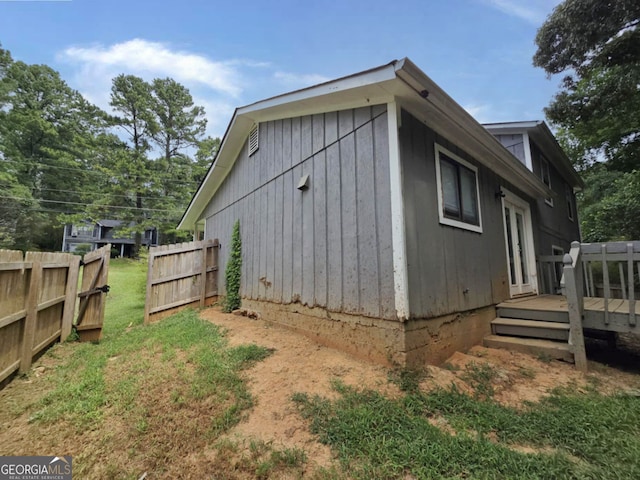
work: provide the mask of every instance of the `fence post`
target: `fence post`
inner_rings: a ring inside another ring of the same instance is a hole
[[[38,294],[40,289],[40,285],[42,277],[42,263],[38,260],[33,260],[32,263],[27,301],[25,322],[23,334],[20,366],[19,371],[21,374],[26,372],[30,369],[32,362],[35,333],[38,311]]]
[[[151,308],[151,303],[153,296],[153,283],[152,285],[153,277],[153,265],[154,261],[155,253],[159,247],[150,247],[148,253],[148,258],[146,292],[145,305],[144,318],[143,323],[145,324],[149,323],[150,313]]]
[[[220,244],[218,239],[216,238],[213,243],[213,247],[212,264],[214,274],[212,275],[213,281],[213,286],[212,291],[216,291],[216,295],[219,295],[219,277],[220,273],[219,268],[219,256]]]
[[[583,283],[583,278],[581,255],[579,242],[573,242],[570,253],[565,255],[563,259],[563,265],[564,283],[567,301],[570,327],[570,344],[574,357],[576,367],[579,371],[586,372],[588,367],[587,363],[582,325],[582,320],[584,308]]]
[[[61,327],[60,342],[64,342],[70,334],[71,332],[75,310],[79,271],[80,261],[80,257],[75,255],[69,255],[69,264],[67,276],[67,282],[66,286],[64,307]]]
[[[201,241],[202,249],[201,282],[201,286],[200,299],[199,304],[200,308],[205,308],[206,296],[207,287],[206,289],[207,271],[207,266],[208,250],[211,244],[207,241]]]

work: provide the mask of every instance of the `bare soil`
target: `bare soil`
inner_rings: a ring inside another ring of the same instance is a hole
[[[29,421],[35,406],[52,387],[46,376],[73,352],[73,343],[56,346],[36,363],[28,376],[18,377],[0,392],[0,455],[73,455],[74,459],[92,465],[90,470],[78,472],[79,478],[136,478],[149,471],[149,478],[210,478],[211,472],[229,465],[228,459],[221,458],[221,448],[201,434],[203,419],[221,408],[207,399],[187,405],[171,395],[176,389],[166,387],[182,381],[179,368],[161,359],[160,351],[141,354],[139,365],[147,369],[158,369],[161,373],[150,379],[131,407],[131,412],[117,411],[109,405],[105,406],[103,427],[93,430],[83,430],[63,421],[50,424]],[[202,312],[202,317],[222,327],[231,345],[253,343],[275,350],[272,355],[244,372],[256,404],[240,424],[231,429],[226,437],[248,451],[251,440],[259,440],[278,448],[297,448],[306,451],[308,462],[303,475],[308,478],[319,466],[328,467],[335,461],[328,447],[320,443],[309,432],[308,424],[301,418],[291,397],[298,392],[329,397],[337,396],[331,382],[337,379],[348,385],[379,390],[390,397],[402,394],[397,385],[389,381],[389,369],[360,360],[349,355],[317,344],[308,338],[263,320],[224,314],[213,307]],[[588,352],[599,362],[590,361],[590,373],[585,375],[576,371],[572,365],[507,351],[475,347],[466,353],[456,353],[442,367],[426,366],[420,386],[425,390],[456,385],[461,391],[474,392],[467,373],[474,366],[489,364],[493,373],[492,383],[497,401],[517,408],[527,401],[536,401],[558,386],[579,389],[596,388],[604,393],[633,389],[640,392],[640,346],[634,338],[621,338],[621,347],[613,356],[604,344],[592,343]],[[106,389],[112,388],[117,379],[138,374],[115,357],[109,360],[105,372]],[[251,474],[238,468],[236,463],[228,478],[252,478]],[[434,422],[445,431],[450,427],[435,417]],[[139,423],[140,412],[144,412],[145,424]],[[126,477],[116,474],[124,471],[129,472]],[[606,366],[603,361],[611,362],[615,367]],[[231,454],[240,457],[243,452]]]
[[[257,438],[280,446],[302,448],[307,452],[311,469],[315,466],[328,466],[332,460],[331,451],[324,445],[319,443],[309,432],[307,423],[301,419],[291,398],[294,393],[299,392],[333,398],[337,394],[332,387],[332,379],[339,379],[347,385],[378,390],[389,396],[400,395],[399,387],[389,381],[389,369],[360,360],[342,352],[317,344],[310,339],[283,327],[263,320],[225,314],[214,308],[203,311],[202,317],[224,328],[231,345],[253,343],[276,350],[273,355],[254,366],[247,373],[251,393],[256,399],[256,405],[246,420],[233,429],[229,436],[237,438]],[[576,371],[572,364],[544,359],[509,351],[476,346],[466,353],[456,353],[440,367],[426,366],[420,389],[427,391],[437,388],[448,388],[454,383],[461,391],[473,393],[473,388],[464,378],[470,364],[488,364],[496,374],[493,380],[494,398],[502,404],[518,408],[526,402],[538,401],[556,387],[569,387],[577,389],[596,388],[604,393],[640,388],[640,378],[635,371],[625,371],[590,361],[590,372],[586,375]],[[441,428],[447,429],[447,425],[442,423]]]

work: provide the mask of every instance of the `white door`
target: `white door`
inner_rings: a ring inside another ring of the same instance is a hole
[[[534,256],[530,209],[528,204],[511,194],[507,194],[503,200],[505,239],[507,250],[507,256],[511,296],[536,293],[536,276]]]

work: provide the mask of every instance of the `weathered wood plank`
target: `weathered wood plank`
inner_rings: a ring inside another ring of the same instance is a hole
[[[375,170],[373,146],[373,124],[364,120],[362,125],[355,133],[356,149],[357,211],[358,249],[358,270],[360,293],[359,313],[376,317],[380,316],[380,305],[378,255],[378,244],[376,224],[376,210],[377,198],[375,188]],[[370,108],[367,108],[363,115],[366,119],[370,119]]]
[[[327,308],[332,311],[342,311],[343,280],[342,251],[342,209],[343,203],[341,197],[341,169],[339,145],[335,143],[326,149],[326,168],[327,180],[326,184],[327,194],[326,202],[327,212],[327,275],[329,279],[327,293]]]
[[[327,289],[328,285],[327,268],[327,217],[326,176],[326,153],[323,151],[314,156],[313,167],[313,179],[312,186],[313,190],[314,212],[314,251],[315,255],[314,262],[315,281],[314,284],[313,305],[323,306],[327,306]],[[315,123],[314,125],[314,136],[315,134]]]
[[[42,270],[40,261],[33,261],[33,265],[30,272],[29,289],[26,306],[26,313],[23,338],[21,349],[20,367],[19,369],[20,373],[25,373],[30,369],[32,361],[32,349],[34,341],[38,311],[37,310],[39,290],[42,278]]]
[[[341,169],[342,227],[342,248],[343,252],[342,259],[343,309],[349,313],[357,313],[359,308],[359,284],[358,245],[357,194],[356,187],[357,183],[356,172],[355,143],[355,134],[349,134],[340,140]],[[339,112],[339,119],[343,121],[343,112]]]

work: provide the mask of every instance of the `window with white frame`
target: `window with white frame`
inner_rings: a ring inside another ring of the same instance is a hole
[[[542,182],[551,190],[551,184],[550,165],[549,161],[545,157],[540,157],[541,177]],[[553,199],[554,198],[550,197],[545,199],[545,201],[548,205],[553,206]]]
[[[482,229],[478,182],[477,168],[440,145],[435,144],[436,162],[436,176],[438,188],[438,203],[440,223],[481,233]]]
[[[573,191],[572,187],[568,184],[566,184],[565,193],[567,212],[568,217],[572,222],[574,219],[574,210],[573,195]]]

